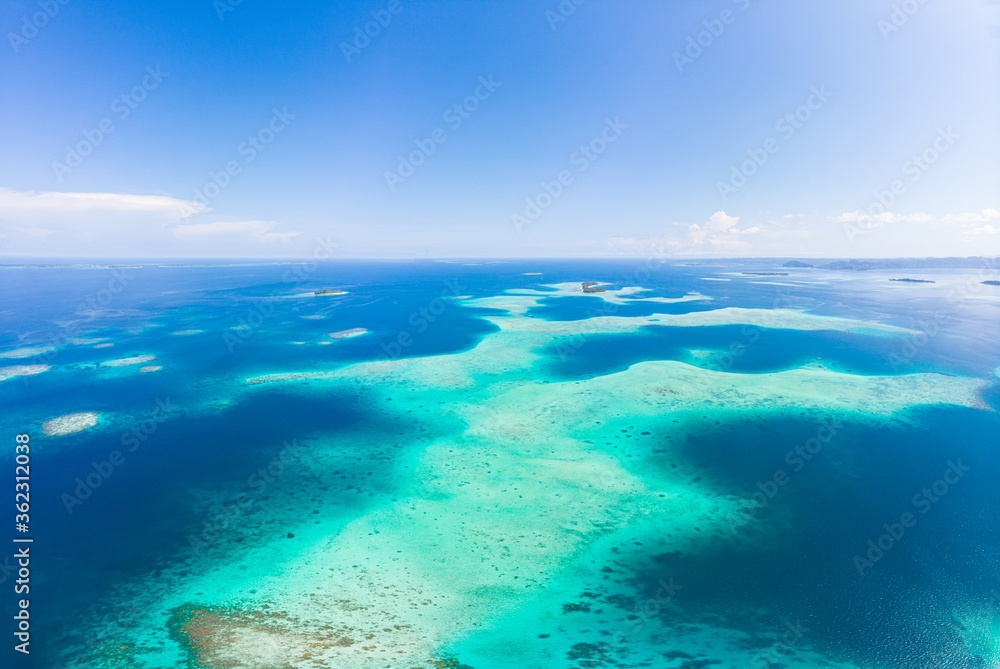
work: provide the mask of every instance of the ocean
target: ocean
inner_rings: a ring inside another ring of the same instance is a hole
[[[0,562],[0,601],[8,631],[3,666],[115,668],[230,667],[542,668],[561,667],[967,669],[1000,666],[1000,288],[981,284],[990,270],[838,272],[754,262],[630,260],[261,262],[91,261],[86,265],[0,267],[0,419],[9,543]],[[30,435],[30,519],[21,533],[14,518],[17,434]],[[16,564],[17,538],[31,538],[29,593],[16,594]],[[14,650],[21,598],[30,599],[30,656]],[[78,414],[77,431],[62,434],[52,419]],[[584,281],[600,282],[604,292],[582,293]],[[904,275],[936,283],[889,282]]]

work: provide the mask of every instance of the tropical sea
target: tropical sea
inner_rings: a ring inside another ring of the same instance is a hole
[[[558,667],[968,669],[1000,666],[1000,288],[979,283],[996,277],[993,269],[839,272],[761,262],[631,261],[367,261],[322,263],[90,261],[85,265],[0,267],[0,430],[8,547],[0,560],[0,602],[6,627],[2,666],[77,668],[356,667],[554,668]],[[30,519],[24,533],[15,526],[15,443],[18,434],[30,435]],[[29,594],[16,594],[17,573],[14,538],[31,538]],[[30,656],[15,650],[18,600],[30,598]],[[63,434],[50,420],[77,413],[79,431]],[[585,281],[599,282],[604,292],[583,293]],[[903,276],[935,283],[890,282]]]

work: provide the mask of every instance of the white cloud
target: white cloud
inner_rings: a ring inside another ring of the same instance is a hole
[[[837,216],[828,217],[829,220],[841,223],[861,223],[867,228],[875,228],[887,223],[928,223],[933,225],[956,226],[967,227],[1000,219],[1000,211],[993,209],[985,209],[980,212],[966,212],[955,214],[949,213],[937,218],[925,213],[905,214],[896,214],[892,212],[886,212],[876,215],[870,215],[860,211],[846,212]]]
[[[967,235],[973,237],[983,235],[989,235],[1000,234],[1000,227],[995,227],[988,224],[981,227],[977,228],[967,232]]]
[[[22,192],[0,187],[0,213],[11,218],[36,215],[49,216],[66,216],[85,213],[104,213],[113,212],[161,214],[175,220],[185,219],[195,214],[211,211],[206,205],[167,196],[151,195],[135,195],[115,193],[74,193],[27,191]]]
[[[289,242],[290,238],[302,233],[294,231],[286,232],[278,232],[274,231],[277,226],[276,222],[262,221],[243,221],[239,222],[221,222],[198,224],[188,224],[176,226],[172,228],[173,235],[179,239],[187,241],[214,239],[223,236],[248,235],[257,240],[266,243]]]
[[[922,213],[902,215],[891,212],[885,212],[875,215],[868,214],[857,209],[856,211],[843,213],[837,216],[831,216],[827,219],[840,223],[862,223],[868,228],[875,228],[887,223],[898,223],[902,222],[915,223],[924,223],[932,220],[929,214]]]
[[[45,237],[56,233],[55,230],[43,228],[24,228],[16,226],[11,226],[9,229],[15,232],[32,237]]]
[[[637,235],[612,237],[606,241],[610,250],[630,252],[655,250],[661,253],[672,253],[677,255],[738,252],[745,252],[753,247],[739,237],[766,232],[763,228],[756,226],[745,228],[738,228],[740,217],[731,216],[722,211],[717,211],[703,224],[692,224],[685,226],[686,232],[672,237],[662,236],[658,237]],[[684,224],[675,223],[678,227]]]
[[[749,249],[750,245],[748,243],[735,238],[736,236],[759,233],[762,229],[756,226],[743,229],[737,228],[740,217],[727,215],[724,211],[718,211],[710,217],[708,221],[700,225],[696,224],[689,225],[689,232],[687,241],[692,250],[698,250],[703,247],[708,247],[716,251],[733,251]]]
[[[968,226],[1000,219],[1000,211],[993,209],[986,209],[981,212],[968,212],[957,214],[947,214],[940,219],[940,223],[946,225],[957,225]]]

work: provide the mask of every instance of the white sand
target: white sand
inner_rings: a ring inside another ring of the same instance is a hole
[[[144,356],[137,356],[101,362],[100,365],[108,367],[117,367],[133,365],[154,360],[156,356],[149,355]]]
[[[408,482],[393,501],[387,499],[326,532],[315,529],[309,518],[287,517],[281,508],[259,505],[284,523],[277,537],[244,544],[229,559],[196,568],[169,567],[139,588],[149,600],[151,639],[163,634],[161,621],[171,607],[191,602],[223,605],[248,602],[248,583],[256,592],[248,603],[295,619],[293,634],[282,631],[279,618],[253,627],[232,619],[216,632],[218,656],[246,667],[268,667],[305,654],[340,669],[425,666],[442,649],[509,615],[560,577],[573,579],[572,565],[592,546],[603,541],[626,547],[649,535],[666,551],[709,552],[746,540],[727,525],[743,503],[682,470],[639,476],[633,468],[641,447],[630,449],[626,439],[615,453],[590,442],[622,420],[641,428],[695,410],[761,411],[775,409],[846,411],[878,420],[904,420],[910,407],[931,402],[981,408],[985,380],[925,373],[890,377],[858,376],[812,367],[767,374],[739,374],[708,370],[674,361],[637,363],[625,371],[585,380],[544,383],[533,367],[540,357],[534,351],[561,338],[593,332],[628,332],[656,322],[690,326],[740,323],[783,328],[876,332],[895,337],[907,331],[877,323],[819,316],[792,310],[721,309],[690,314],[635,318],[602,317],[571,323],[518,317],[552,292],[513,291],[506,295],[469,301],[470,305],[507,309],[486,319],[501,327],[472,349],[450,355],[361,363],[335,370],[270,374],[247,379],[247,394],[260,384],[282,384],[281,392],[314,398],[339,387],[367,389],[372,406],[381,406],[391,397],[394,410],[433,411],[435,423],[461,426],[429,441],[406,459]],[[296,482],[323,477],[323,453],[359,452],[350,435],[334,434],[310,444],[308,461],[298,464],[281,495],[295,495]],[[684,633],[690,645],[707,644],[714,635],[740,642],[738,632],[706,629],[700,638],[691,629]],[[344,630],[356,643],[341,646],[325,643],[333,630]],[[817,664],[825,659],[802,648],[803,660]],[[283,500],[289,508],[301,508],[305,500]]]
[[[370,331],[365,328],[352,328],[341,331],[328,333],[328,336],[334,339],[341,339],[350,338],[363,335]]]
[[[713,298],[698,292],[689,293],[679,297],[644,297],[640,296],[649,289],[639,286],[627,286],[615,289],[611,284],[600,284],[594,288],[605,288],[602,292],[587,293],[583,291],[582,283],[570,282],[548,284],[546,287],[554,290],[547,296],[583,296],[596,297],[613,304],[627,304],[639,302],[662,303],[669,304],[696,301],[712,300]]]
[[[24,347],[7,351],[0,352],[0,359],[15,358],[22,358],[31,357],[44,354],[53,350],[55,350],[56,346],[35,346],[31,347]]]
[[[35,375],[50,370],[52,366],[46,365],[18,365],[0,368],[0,381],[15,377]]]
[[[45,435],[54,436],[61,436],[78,432],[91,427],[97,424],[98,414],[94,412],[85,412],[81,413],[70,414],[51,419],[43,423],[42,430]]]

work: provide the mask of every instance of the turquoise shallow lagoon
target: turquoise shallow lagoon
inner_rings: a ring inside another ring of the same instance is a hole
[[[936,284],[889,283],[897,274],[792,270],[780,278],[744,275],[773,265],[641,263],[637,261],[341,262],[313,267],[261,263],[0,268],[0,435],[31,434],[32,666],[70,668],[274,667],[655,668],[836,667],[895,669],[1000,667],[1000,293],[974,271],[926,271]],[[65,435],[48,420],[93,413],[93,425]],[[16,575],[0,559],[0,580],[7,593]],[[606,293],[583,294],[582,281],[606,282]],[[329,336],[357,327],[367,331],[345,339]],[[4,466],[13,471],[13,446],[3,451]],[[0,599],[9,621],[14,597]]]

